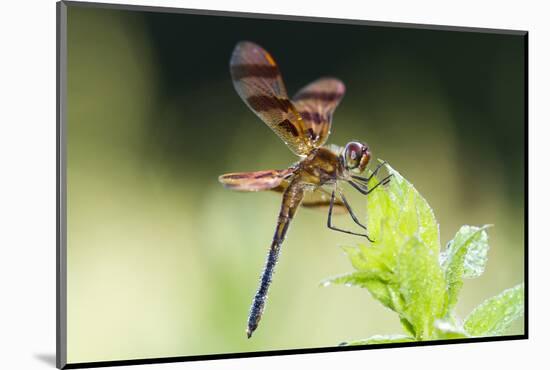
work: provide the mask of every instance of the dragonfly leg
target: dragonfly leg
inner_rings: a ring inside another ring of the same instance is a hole
[[[363,234],[357,233],[339,228],[332,225],[332,215],[335,197],[335,190],[333,190],[331,194],[331,200],[329,206],[329,210],[327,223],[327,227],[332,230],[353,235],[366,237],[370,242],[374,242],[367,234]],[[346,202],[343,203],[346,204]]]
[[[369,176],[365,178],[357,175],[352,175],[353,178],[362,182],[368,183],[379,171],[379,170],[388,162],[384,161],[377,165],[377,166]]]
[[[370,190],[369,188],[366,194],[368,194],[367,195],[373,191],[378,187],[382,185],[384,185],[388,184],[393,176],[393,174],[390,174],[383,179],[373,187]]]
[[[381,185],[385,185],[390,182],[391,178],[394,174],[390,174],[370,189],[369,190],[368,185],[361,183],[356,183],[352,181],[348,181],[350,185],[351,185],[362,194],[364,195],[368,195],[378,187]]]
[[[341,191],[338,192],[346,208],[354,222],[359,226],[366,230],[368,228],[362,224],[358,219],[354,213],[350,205],[344,195]]]

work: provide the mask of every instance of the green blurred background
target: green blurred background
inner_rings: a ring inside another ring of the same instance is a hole
[[[225,172],[285,168],[297,160],[281,141],[249,111],[232,88],[228,65],[232,49],[239,40],[253,40],[268,49],[278,61],[290,93],[323,74],[335,76],[346,82],[347,94],[336,113],[329,142],[342,145],[354,138],[368,142],[375,156],[386,160],[412,182],[433,207],[439,222],[443,246],[463,224],[491,224],[489,262],[484,276],[466,283],[457,309],[462,318],[482,300],[524,280],[524,40],[522,36],[398,28],[95,9],[69,6],[68,12],[68,361],[81,362],[331,346],[345,340],[402,332],[397,317],[358,288],[319,287],[320,280],[352,269],[338,246],[364,241],[326,229],[326,214],[303,210],[298,214],[285,242],[262,323],[251,340],[245,338],[247,315],[275,226],[280,197],[272,193],[238,193],[223,189],[216,177]],[[365,217],[364,198],[347,191],[360,216]],[[336,219],[343,227],[354,227],[348,219]],[[524,333],[521,321],[509,333]]]

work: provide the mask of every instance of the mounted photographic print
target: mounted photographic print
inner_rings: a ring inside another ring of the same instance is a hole
[[[70,2],[58,2],[58,270],[57,366],[63,368],[166,362],[515,339],[527,339],[526,311],[527,31],[514,31]]]

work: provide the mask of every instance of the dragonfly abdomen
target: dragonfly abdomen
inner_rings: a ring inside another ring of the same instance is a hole
[[[250,311],[248,320],[247,335],[249,339],[256,329],[262,316],[269,288],[271,284],[273,274],[280,252],[281,246],[284,240],[291,221],[295,214],[304,196],[304,190],[297,183],[291,184],[284,193],[275,232],[268,254],[263,272],[260,279],[260,285],[253,301]]]
[[[270,248],[262,275],[260,279],[260,285],[253,301],[250,311],[248,320],[247,335],[249,339],[255,330],[256,330],[262,315],[267,297],[268,290],[271,283],[274,270],[280,252],[280,248],[282,241],[277,241],[273,240],[272,246]]]

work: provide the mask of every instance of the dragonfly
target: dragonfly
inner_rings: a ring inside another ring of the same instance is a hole
[[[238,191],[252,192],[257,191],[273,191],[282,193],[282,200],[275,230],[257,291],[250,309],[246,333],[249,339],[257,328],[264,310],[276,263],[291,222],[299,207],[328,210],[327,227],[333,230],[364,237],[373,242],[367,233],[367,228],[356,216],[339,185],[346,182],[363,195],[367,195],[379,186],[387,184],[390,180],[391,174],[369,188],[370,181],[384,164],[380,163],[368,177],[359,176],[366,170],[372,154],[366,144],[358,141],[350,141],[344,148],[324,145],[330,133],[333,114],[345,94],[345,84],[338,79],[329,77],[320,78],[305,86],[289,99],[278,65],[268,52],[254,42],[242,41],[235,46],[230,61],[230,72],[236,92],[251,110],[284,141],[287,147],[301,159],[287,169],[229,173],[219,176],[219,181],[227,188]],[[361,233],[343,229],[333,225],[332,214],[350,214],[352,220],[362,229]]]

